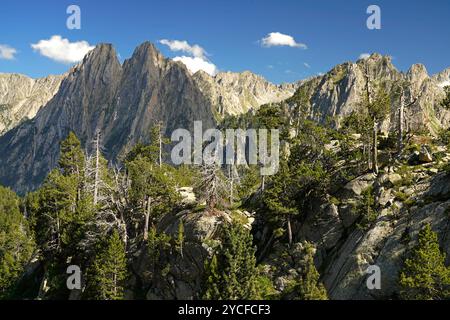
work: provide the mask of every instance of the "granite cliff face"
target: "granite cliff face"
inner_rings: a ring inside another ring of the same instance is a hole
[[[390,57],[372,53],[370,57],[353,62],[348,62],[337,66],[325,74],[302,83],[300,87],[306,89],[310,96],[310,110],[312,118],[323,122],[330,117],[334,117],[338,126],[340,122],[344,117],[361,108],[361,100],[366,89],[366,78],[365,73],[367,69],[372,85],[383,85],[391,97],[391,110],[385,121],[380,125],[382,130],[386,132],[395,128],[397,124],[398,111],[400,102],[400,97],[396,84],[400,82],[406,82],[406,103],[412,101],[417,97],[417,101],[405,110],[405,117],[408,128],[412,130],[429,129],[434,135],[441,127],[447,127],[450,123],[450,112],[439,107],[439,103],[444,95],[443,87],[449,80],[450,73],[448,69],[440,74],[430,77],[425,67],[420,64],[413,65],[406,73],[399,72],[393,64]]]
[[[0,183],[22,193],[35,188],[41,183],[49,171],[57,165],[60,141],[64,139],[70,131],[74,131],[88,151],[92,146],[91,142],[97,131],[101,132],[102,140],[108,159],[114,161],[139,140],[148,141],[150,126],[162,120],[164,132],[168,135],[176,128],[191,129],[195,120],[202,120],[205,128],[211,127],[215,125],[209,104],[200,91],[184,65],[164,58],[153,45],[147,42],[138,47],[131,58],[125,61],[122,67],[113,46],[106,44],[99,45],[86,56],[82,62],[73,68],[62,82],[58,92],[48,104],[39,111],[36,117],[19,125],[0,138]]]
[[[280,102],[292,96],[297,88],[299,84],[289,84],[275,85],[269,82],[262,77],[247,71],[241,73],[225,72],[219,73],[213,77],[202,71],[199,71],[193,76],[200,89],[208,99],[212,107],[217,118],[221,118],[225,115],[237,115],[248,112],[249,110],[258,108],[263,104]]]
[[[36,115],[40,108],[44,106],[56,94],[65,75],[57,76],[50,76],[38,79],[33,79],[23,75],[17,74],[0,74],[0,135],[11,129],[26,119],[31,119]]]

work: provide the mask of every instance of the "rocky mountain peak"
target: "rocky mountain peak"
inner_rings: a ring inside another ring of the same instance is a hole
[[[130,59],[126,60],[124,65],[128,66],[131,65],[139,65],[145,68],[149,68],[154,69],[163,68],[167,60],[164,57],[152,43],[147,41],[138,46],[134,51],[132,56]]]
[[[99,44],[84,57],[83,61],[70,70],[69,75],[62,85],[64,94],[67,94],[67,90],[73,92],[79,90],[89,96],[95,95],[94,94],[93,90],[100,94],[102,90],[111,93],[109,88],[111,83],[117,83],[117,79],[120,75],[122,71],[122,67],[120,63],[115,48],[110,44]]]
[[[410,68],[407,73],[407,78],[412,82],[422,84],[424,80],[429,78],[429,76],[426,67],[422,64],[415,64],[410,67]]]
[[[261,76],[248,71],[240,72],[221,72],[214,76],[209,75],[203,71],[199,71],[194,75],[194,79],[200,89],[210,102],[217,118],[219,119],[226,115],[235,115],[244,113],[251,109],[257,109],[263,104],[280,102],[292,96],[298,86],[294,84],[274,85]]]
[[[433,76],[433,80],[435,80],[438,84],[441,87],[450,86],[450,68],[448,68],[443,71]]]
[[[358,60],[357,64],[364,73],[367,69],[370,76],[374,78],[380,79],[380,78],[384,79],[395,80],[399,78],[400,73],[397,69],[392,62],[392,57],[386,55],[382,55],[378,53],[373,53],[367,58]]]

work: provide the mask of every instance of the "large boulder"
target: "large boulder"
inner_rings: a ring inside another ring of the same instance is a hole
[[[448,222],[450,209],[450,176],[443,174],[439,174],[422,181],[414,187],[415,191],[414,197],[421,206],[402,206],[396,201],[394,206],[382,209],[379,218],[366,230],[358,228],[353,229],[342,244],[340,244],[325,257],[325,265],[320,267],[324,269],[323,280],[331,299],[388,299],[397,298],[399,293],[398,278],[408,248],[413,247],[417,242],[418,233],[427,223],[431,224],[433,230],[438,233],[441,247],[447,255],[446,263],[450,263],[450,240],[447,236],[450,232],[450,226]],[[379,267],[381,271],[381,290],[368,290],[366,283],[368,275],[366,271],[371,264]]]
[[[373,185],[376,176],[372,173],[368,173],[353,180],[349,182],[344,186],[344,190],[347,196],[350,197],[357,196],[361,195],[363,191],[364,191],[368,188]]]
[[[426,146],[422,146],[419,155],[419,161],[423,163],[428,163],[433,162],[433,158],[430,152]]]
[[[237,210],[229,211],[194,209],[168,214],[157,225],[158,234],[170,237],[169,243],[165,245],[163,249],[158,250],[156,261],[147,244],[142,245],[141,249],[137,252],[133,266],[134,272],[136,276],[135,283],[139,283],[141,291],[146,292],[145,297],[152,300],[161,299],[191,300],[200,298],[204,276],[204,263],[211,258],[215,248],[220,244],[220,224],[229,223],[233,220],[240,223],[245,227],[250,229],[255,219],[251,213]],[[173,241],[178,238],[180,222],[184,228],[184,240],[181,251]]]

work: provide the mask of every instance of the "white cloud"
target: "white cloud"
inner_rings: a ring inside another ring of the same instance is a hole
[[[85,41],[71,42],[67,39],[63,39],[60,35],[54,35],[48,40],[41,40],[35,44],[31,44],[31,47],[42,55],[51,59],[58,62],[65,63],[69,64],[78,62],[82,60],[86,54],[94,48],[94,46],[90,46],[88,42]]]
[[[296,41],[292,36],[280,33],[281,32],[270,32],[266,37],[261,40],[262,47],[283,46],[295,47],[298,48],[307,49],[307,48],[306,44],[296,42]]]
[[[15,57],[16,52],[17,54],[17,50],[7,45],[0,44],[0,59],[11,60],[13,60]]]
[[[198,57],[194,57],[182,56],[180,57],[176,57],[172,60],[177,61],[179,61],[186,65],[186,66],[191,73],[194,74],[198,71],[201,70],[213,76],[214,75],[218,72],[217,68],[214,64],[203,59]]]
[[[304,66],[309,69],[310,68],[312,67],[307,63],[305,61]]]
[[[186,65],[189,71],[193,74],[200,70],[202,70],[211,75],[214,76],[218,71],[217,67],[207,58],[207,54],[205,50],[200,46],[196,44],[191,46],[187,41],[173,40],[163,39],[158,42],[167,46],[168,46],[171,51],[176,52],[184,52],[189,56],[178,56],[172,59],[175,61],[179,61]]]
[[[363,53],[361,54],[360,54],[358,59],[366,59],[370,57],[370,54],[368,53]]]
[[[175,52],[177,51],[181,51],[189,54],[195,57],[202,58],[206,59],[206,53],[204,49],[198,45],[192,45],[191,47],[187,41],[171,40],[163,39],[159,41],[159,42],[164,45],[168,46],[170,50]]]

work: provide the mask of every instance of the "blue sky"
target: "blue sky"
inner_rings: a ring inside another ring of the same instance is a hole
[[[91,45],[103,42],[113,43],[122,59],[130,57],[135,47],[146,40],[156,43],[164,55],[172,58],[178,56],[192,56],[192,52],[172,52],[169,47],[158,42],[162,39],[187,41],[190,46],[197,45],[207,52],[200,56],[221,71],[241,71],[248,70],[260,74],[275,83],[290,82],[327,71],[336,64],[357,59],[360,54],[375,52],[391,55],[396,66],[402,70],[407,70],[412,63],[424,63],[431,75],[450,66],[450,0],[425,1],[421,0],[372,1],[358,0],[335,1],[329,0],[314,1],[286,0],[201,0],[181,1],[107,0],[86,1],[44,0],[38,1],[2,0],[0,4],[0,46],[16,50],[12,58],[3,51],[9,59],[0,59],[0,72],[15,72],[37,77],[66,72],[71,64],[58,62],[42,55],[40,51],[32,49],[31,45],[58,35],[71,42],[86,41]],[[297,44],[306,44],[307,50],[301,46],[278,46],[264,47],[261,40],[274,31],[294,38]],[[69,30],[66,26],[67,15],[66,10],[71,3],[81,7],[81,30]],[[381,9],[381,30],[370,30],[366,27],[367,7],[376,3]]]

